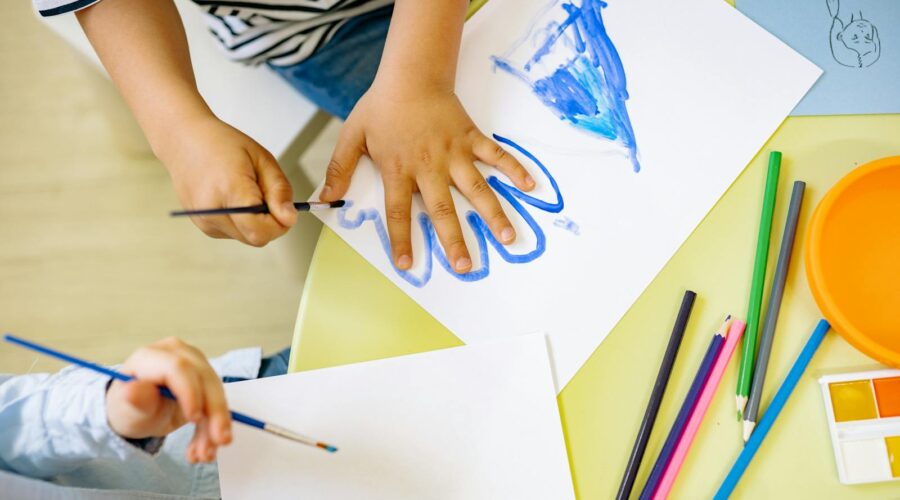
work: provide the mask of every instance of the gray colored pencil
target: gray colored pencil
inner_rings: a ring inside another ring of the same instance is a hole
[[[758,354],[747,405],[744,414],[743,438],[746,443],[752,433],[758,419],[761,398],[780,308],[783,296],[804,194],[805,184],[802,180],[794,183],[783,235],[766,313],[766,317],[761,335]]]

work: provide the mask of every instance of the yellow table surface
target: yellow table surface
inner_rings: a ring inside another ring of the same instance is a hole
[[[558,397],[576,491],[580,498],[612,498],[620,482],[684,289],[696,290],[698,297],[636,485],[642,486],[712,334],[727,311],[745,318],[768,151],[779,150],[784,152],[770,253],[766,296],[777,256],[792,182],[799,179],[807,182],[806,198],[771,359],[763,402],[765,409],[820,316],[807,285],[802,257],[803,237],[812,211],[829,187],[857,165],[882,157],[900,154],[900,115],[788,118],[658,275]],[[291,363],[292,371],[313,369],[461,345],[460,341],[326,227],[318,243],[298,313]],[[834,332],[830,332],[734,494],[736,498],[900,498],[900,482],[847,486],[839,484],[817,375],[828,372],[879,368],[878,364],[853,349]],[[704,498],[712,495],[741,449],[740,423],[736,421],[734,399],[737,363],[732,361],[672,493],[672,498]]]

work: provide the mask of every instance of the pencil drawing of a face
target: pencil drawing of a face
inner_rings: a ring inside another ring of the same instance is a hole
[[[846,26],[842,32],[838,33],[837,38],[842,41],[845,47],[856,52],[861,57],[869,54],[875,51],[877,47],[874,40],[877,35],[877,31],[873,24],[867,20],[855,20]]]
[[[869,20],[864,17],[862,12],[851,13],[849,20],[842,18],[840,10],[840,0],[826,0],[826,4],[832,19],[832,24],[829,41],[832,55],[835,61],[844,66],[854,68],[863,68],[871,66],[880,58],[881,44],[876,26]]]

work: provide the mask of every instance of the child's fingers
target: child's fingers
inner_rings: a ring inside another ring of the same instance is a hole
[[[202,418],[204,403],[204,396],[200,379],[191,363],[183,358],[170,357],[168,370],[164,380],[164,384],[176,398],[183,415],[188,421],[196,421]]]
[[[238,229],[230,216],[227,215],[207,216],[206,218],[211,220],[212,231],[203,231],[208,235],[214,238],[226,238],[236,240],[246,244],[249,244],[242,232]],[[214,234],[218,232],[218,236]]]
[[[515,232],[494,192],[479,171],[473,164],[459,161],[451,170],[451,176],[455,185],[459,190],[472,204],[488,225],[495,238],[504,244],[511,244],[515,239]]]
[[[255,247],[263,247],[271,241],[279,237],[287,231],[287,227],[281,225],[272,214],[238,214],[228,216],[234,226],[239,233],[241,241]],[[228,206],[248,206],[263,203],[262,193],[259,185],[255,182],[248,179],[238,185],[232,186],[232,191],[227,195],[228,201]]]
[[[516,158],[506,152],[499,144],[483,135],[479,134],[473,142],[472,151],[478,159],[487,164],[494,166],[512,180],[513,184],[518,188],[524,191],[529,191],[534,188],[535,183],[526,170],[519,162]]]
[[[160,395],[158,386],[152,383],[139,380],[134,380],[130,382],[114,381],[107,392],[106,397],[106,408],[107,420],[111,428],[120,435],[132,438],[141,438],[162,435],[183,424],[185,420],[175,402],[166,400]]]
[[[285,227],[290,227],[296,222],[297,212],[293,204],[293,193],[291,185],[274,158],[266,153],[257,162],[257,172],[260,188],[271,213],[279,224]]]
[[[333,154],[326,171],[325,184],[320,194],[320,200],[329,202],[338,200],[345,195],[349,187],[352,176],[357,164],[365,149],[365,137],[362,129],[356,127],[353,122],[347,121],[341,131]]]
[[[217,239],[232,239],[240,241],[246,244],[243,234],[237,228],[234,223],[228,215],[215,215],[211,216],[203,216],[191,217],[192,221],[203,233],[212,238]],[[219,204],[211,204],[210,207],[221,208],[226,208],[225,203]]]
[[[225,233],[220,229],[218,224],[213,220],[218,219],[227,219],[227,217],[221,216],[216,217],[192,217],[192,221],[203,233],[212,238],[217,239],[221,239],[230,238],[230,236]]]
[[[201,462],[211,462],[215,457],[215,453],[216,447],[210,438],[209,427],[209,419],[202,419],[196,423],[194,434],[188,448],[192,448],[192,453],[196,461]]]
[[[228,406],[222,382],[204,354],[193,346],[182,343],[178,348],[183,355],[191,359],[197,367],[197,372],[200,378],[204,393],[204,411],[210,422],[209,428],[211,436],[216,445],[223,445],[231,442],[231,415]]]
[[[420,191],[451,268],[457,273],[465,273],[471,269],[472,263],[464,240],[459,221],[449,187],[449,180],[442,173],[444,169],[436,169],[424,174],[417,179]]]
[[[186,449],[185,454],[187,462],[193,464],[198,462],[196,447],[195,443],[192,440],[188,445]]]
[[[401,270],[408,270],[412,265],[411,222],[411,212],[412,196],[414,185],[411,179],[400,173],[393,173],[384,176],[385,198],[385,206],[387,225],[393,257],[394,265]]]
[[[230,412],[228,408],[222,384],[217,378],[213,380],[205,380],[204,383],[206,390],[206,412],[209,417],[210,425],[210,435],[213,441],[217,445],[225,445],[230,443],[232,438],[231,427],[231,419]]]
[[[127,369],[142,381],[166,386],[176,398],[181,411],[188,420],[196,421],[202,417],[203,411],[203,395],[201,383],[194,364],[188,359],[160,346],[153,345],[141,349],[132,356],[127,364]]]
[[[110,388],[110,392],[119,391],[125,400],[132,408],[145,415],[156,415],[159,411],[161,405],[165,403],[164,399],[159,392],[159,388],[155,384],[141,380],[134,380],[130,382],[115,381]]]

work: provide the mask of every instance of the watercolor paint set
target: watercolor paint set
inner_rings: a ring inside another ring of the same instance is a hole
[[[900,370],[885,370],[826,375],[819,379],[822,388],[840,483],[855,484],[900,480]]]

